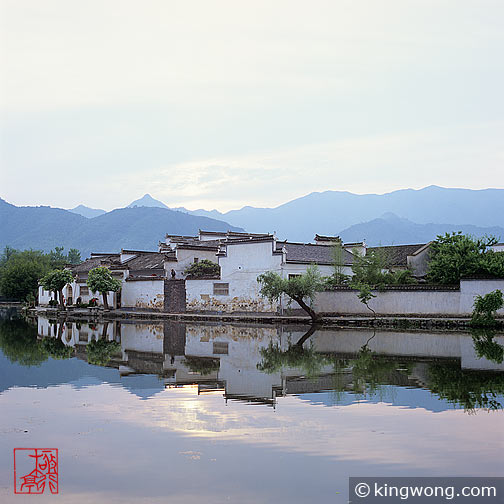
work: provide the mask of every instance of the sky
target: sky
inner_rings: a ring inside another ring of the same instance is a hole
[[[0,0],[0,197],[16,205],[47,205],[70,208],[80,204],[107,210],[123,206],[147,193],[173,207],[217,209],[223,211],[246,206],[275,206],[314,191],[344,190],[356,193],[383,193],[402,188],[420,188],[430,185],[478,189],[490,187],[504,188],[504,64],[504,2],[500,0],[253,0],[142,0]]]

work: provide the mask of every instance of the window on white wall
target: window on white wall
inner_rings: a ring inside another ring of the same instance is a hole
[[[213,286],[213,294],[216,295],[229,295],[229,283],[214,283]]]
[[[219,354],[228,355],[228,342],[214,342],[213,345],[213,354]]]
[[[89,288],[86,286],[80,286],[80,295],[89,295]]]

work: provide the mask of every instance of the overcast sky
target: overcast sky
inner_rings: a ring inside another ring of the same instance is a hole
[[[382,193],[405,187],[420,188],[430,184],[469,188],[504,187],[504,2],[500,0],[256,0],[252,1],[188,0],[1,0],[1,162],[0,197],[16,205],[46,204],[69,208],[81,203],[106,210],[123,206],[147,192],[171,206],[227,210],[245,205],[274,206],[313,191],[344,190],[359,193]]]

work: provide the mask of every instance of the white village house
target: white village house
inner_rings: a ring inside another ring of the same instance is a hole
[[[160,242],[158,252],[123,250],[119,253],[95,254],[79,265],[71,267],[76,280],[63,290],[67,304],[75,304],[78,299],[85,304],[95,296],[102,305],[101,294],[89,292],[86,282],[89,271],[98,266],[106,266],[122,284],[121,292],[108,294],[109,307],[117,309],[174,312],[231,313],[283,313],[289,303],[287,298],[273,304],[259,294],[258,276],[267,271],[273,271],[285,278],[305,273],[309,265],[316,264],[324,277],[334,274],[334,244],[340,244],[339,271],[349,276],[356,254],[367,255],[371,250],[385,253],[391,270],[408,269],[418,278],[426,275],[429,244],[404,245],[380,247],[367,247],[365,243],[342,243],[338,237],[316,235],[313,243],[297,243],[279,239],[273,234],[201,231],[196,236],[166,235],[164,242]],[[459,288],[436,288],[419,285],[397,287],[378,294],[369,304],[381,314],[447,314],[454,315],[471,314],[474,295],[487,293],[496,288],[504,289],[504,280],[463,279]],[[370,314],[349,287],[317,294],[314,309],[323,313]],[[186,278],[185,271],[190,265],[204,259],[217,263],[220,268],[220,276],[201,278]],[[39,305],[47,305],[52,294],[39,287]],[[294,302],[291,309],[300,308]]]

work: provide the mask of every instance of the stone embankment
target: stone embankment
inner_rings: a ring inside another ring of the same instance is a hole
[[[245,322],[267,324],[309,324],[312,320],[307,316],[296,314],[286,315],[242,313],[233,314],[185,313],[168,313],[156,311],[124,310],[105,310],[101,308],[95,308],[64,310],[57,308],[38,308],[29,310],[30,315],[39,315],[54,319],[71,321],[86,320],[104,320],[125,319],[154,320],[172,320],[176,321],[241,323]],[[391,315],[374,317],[336,314],[324,314],[317,323],[324,325],[339,327],[364,327],[410,329],[422,329],[429,330],[436,329],[467,330],[470,326],[470,317],[430,316],[395,316]],[[500,326],[504,329],[504,318],[499,317]]]

